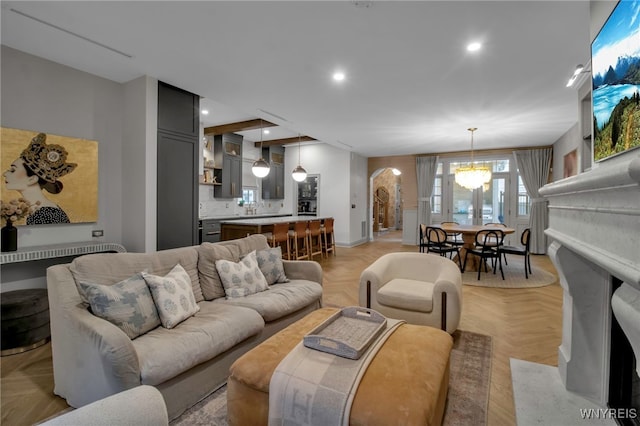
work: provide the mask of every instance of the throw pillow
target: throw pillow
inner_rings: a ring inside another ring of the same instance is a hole
[[[193,293],[189,276],[183,267],[178,263],[166,276],[162,277],[143,272],[142,274],[146,282],[150,289],[163,326],[169,329],[174,327],[186,319],[198,312],[200,308],[197,304]]]
[[[138,273],[127,279],[112,285],[103,285],[82,281],[78,283],[91,307],[93,314],[114,324],[127,334],[129,338],[133,339],[159,326],[160,322],[155,304],[142,274]]]
[[[263,291],[269,288],[266,280],[257,263],[256,251],[252,251],[237,263],[225,260],[216,260],[216,268],[222,281],[225,291],[227,299],[242,297]]]
[[[282,251],[280,246],[256,251],[256,255],[259,267],[266,279],[268,285],[279,283],[289,282],[289,279],[286,277],[282,260]]]

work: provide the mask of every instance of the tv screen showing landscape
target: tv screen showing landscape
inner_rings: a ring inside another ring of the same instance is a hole
[[[594,129],[594,160],[598,161],[640,146],[640,0],[620,0],[593,42],[591,48],[592,61],[591,65],[592,69]]]

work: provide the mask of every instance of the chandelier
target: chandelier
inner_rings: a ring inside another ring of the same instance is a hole
[[[488,167],[482,166],[474,166],[473,139],[473,134],[478,129],[474,127],[468,129],[471,133],[471,161],[469,166],[458,167],[455,172],[455,182],[466,189],[473,190],[486,184],[491,180],[491,171]]]

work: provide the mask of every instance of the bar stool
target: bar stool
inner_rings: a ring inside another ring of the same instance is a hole
[[[267,238],[268,242],[271,247],[281,246],[282,251],[282,258],[289,260],[291,255],[290,247],[289,242],[289,225],[288,221],[283,223],[274,223],[272,232],[263,233]]]
[[[292,260],[309,259],[309,247],[307,235],[307,232],[309,221],[298,221],[294,223],[293,230],[289,230],[289,236],[291,251],[291,256]]]
[[[309,223],[308,233],[309,249],[309,259],[313,261],[313,256],[318,254],[323,257],[322,245],[321,228],[321,220],[311,220]]]
[[[334,256],[336,255],[335,247],[334,228],[334,218],[328,218],[324,220],[324,224],[321,226],[321,230],[323,239],[323,249],[327,256],[329,252],[333,252]]]

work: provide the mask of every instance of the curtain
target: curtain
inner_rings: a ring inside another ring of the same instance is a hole
[[[430,225],[431,219],[431,199],[437,167],[438,157],[436,156],[424,156],[420,157],[416,157],[416,165],[417,187],[418,196],[417,200],[418,204],[417,217],[418,226],[422,224]]]
[[[514,151],[515,160],[525,187],[529,195],[531,202],[529,225],[531,230],[530,243],[530,252],[537,254],[545,254],[547,246],[544,231],[548,225],[548,216],[547,201],[539,195],[539,189],[547,183],[552,159],[552,148],[541,149]]]

